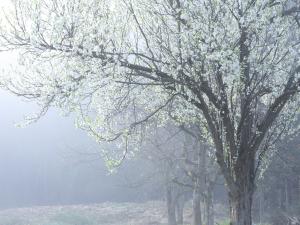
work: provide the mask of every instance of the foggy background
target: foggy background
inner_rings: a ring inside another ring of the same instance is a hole
[[[126,165],[123,165],[123,170],[116,174],[109,174],[100,156],[94,155],[88,155],[88,153],[99,151],[99,146],[80,129],[76,129],[72,118],[60,116],[58,111],[52,109],[36,123],[31,124],[24,128],[17,127],[16,124],[24,121],[24,116],[34,113],[37,108],[33,105],[9,94],[0,90],[0,123],[1,127],[0,132],[0,208],[22,207],[26,206],[41,205],[77,204],[82,203],[94,203],[108,201],[136,201],[140,200],[147,195],[144,190],[134,189],[130,187],[130,182],[127,182]]]

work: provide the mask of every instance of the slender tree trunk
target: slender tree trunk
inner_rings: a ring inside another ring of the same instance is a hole
[[[207,195],[205,200],[206,216],[206,225],[214,225],[214,220],[213,203],[213,195],[212,190],[209,185],[207,192]]]
[[[170,184],[167,184],[166,191],[167,208],[168,218],[168,225],[177,225],[176,222],[176,205],[173,196],[172,188]]]
[[[263,214],[263,190],[264,189],[260,190],[259,197],[259,222],[261,225],[263,218],[262,219]]]
[[[183,196],[180,196],[177,202],[176,212],[177,218],[177,225],[183,225],[183,217],[184,203]]]
[[[214,200],[213,202],[214,197],[212,197],[211,213],[210,221],[210,225],[215,225],[215,221],[214,206]]]
[[[297,181],[297,194],[296,201],[299,205],[300,201],[300,176]],[[298,215],[300,215],[300,207],[296,207],[298,208],[297,211]]]
[[[285,206],[286,212],[289,212],[290,208],[289,209],[290,204],[289,199],[289,189],[290,191],[289,185],[289,181],[286,177],[285,179],[285,188],[284,186],[285,190]]]
[[[199,187],[199,184],[196,184],[194,189],[193,196],[193,225],[202,225],[202,221],[201,204],[201,191]]]
[[[280,188],[280,209],[285,212],[286,212],[286,198],[285,200],[286,196],[285,185],[285,180],[282,178],[281,177],[282,181]]]

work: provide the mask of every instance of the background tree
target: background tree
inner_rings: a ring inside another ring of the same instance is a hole
[[[190,184],[186,183],[179,178],[176,182],[185,186],[190,186],[193,191],[193,224],[202,224],[208,224],[206,225],[214,224],[214,198],[213,200],[214,188],[218,177],[219,171],[214,154],[214,149],[211,145],[208,138],[204,136],[205,132],[199,126],[195,125],[181,125],[180,128],[184,131],[185,135],[185,139],[184,141],[185,145],[183,157],[184,163],[184,167],[183,169],[188,178],[190,178]],[[203,203],[204,206],[202,211],[201,209],[201,205]]]
[[[255,197],[257,201],[254,207],[256,217],[260,222],[264,222],[268,221],[275,225],[278,224],[288,224],[289,217],[296,219],[299,215],[299,198],[300,194],[299,169],[298,163],[299,159],[299,136],[298,136],[291,138],[291,137],[283,139],[276,147],[273,153],[272,159],[264,174],[261,178],[258,184],[258,192]]]

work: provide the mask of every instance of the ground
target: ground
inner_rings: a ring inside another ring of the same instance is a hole
[[[59,206],[48,206],[28,208],[10,209],[0,211],[0,225],[167,225],[165,204],[162,202],[148,202],[146,203],[107,203],[87,205]],[[185,212],[186,224],[190,224],[191,216],[192,214],[188,206]]]

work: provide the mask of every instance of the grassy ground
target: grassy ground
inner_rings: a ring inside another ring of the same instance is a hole
[[[164,205],[159,202],[149,202],[144,204],[126,203],[119,204],[111,203],[107,203],[91,205],[60,206],[25,208],[5,210],[0,212],[0,225],[151,225],[159,225],[166,224]]]
[[[108,203],[89,205],[63,206],[38,207],[30,208],[11,209],[0,211],[0,225],[167,225],[165,204],[161,202],[148,202],[143,204],[137,203],[122,203],[118,204],[114,203]],[[185,214],[186,224],[190,224],[191,214],[190,207],[187,207]]]

